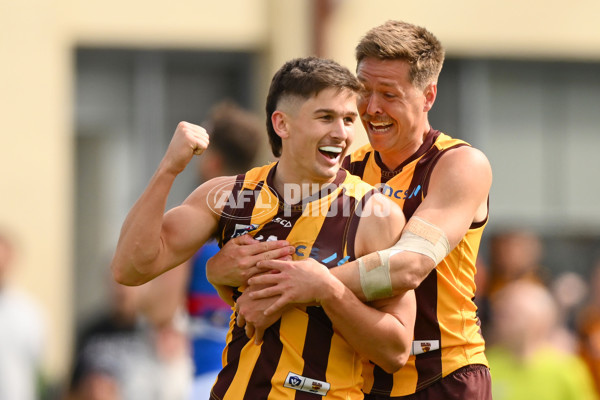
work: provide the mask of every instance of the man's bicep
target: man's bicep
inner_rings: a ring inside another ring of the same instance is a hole
[[[468,147],[451,150],[441,158],[433,171],[426,196],[413,215],[417,216],[441,229],[446,234],[451,248],[454,248],[466,233],[472,223],[483,219],[487,213],[487,200],[491,184],[491,168],[487,159],[479,150]]]
[[[196,210],[184,205],[169,211],[165,216],[161,238],[167,254],[178,264],[183,262],[190,258],[205,242],[209,240],[216,230],[218,225],[218,220],[209,212],[202,210]]]
[[[363,256],[379,250],[383,250],[390,247],[398,241],[405,224],[404,214],[398,205],[383,195],[378,193],[372,196],[366,204],[359,222],[356,233],[355,248],[355,253],[357,257]]]
[[[218,211],[210,202],[209,195],[214,185],[219,183],[213,180],[206,183],[198,188],[185,200],[183,204],[170,210],[165,214],[161,236],[164,245],[171,257],[181,263],[188,259],[207,241],[213,236],[217,230],[219,221],[219,215]]]

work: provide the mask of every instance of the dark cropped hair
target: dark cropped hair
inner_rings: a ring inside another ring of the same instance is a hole
[[[276,133],[272,124],[271,117],[276,110],[281,99],[290,96],[294,96],[306,99],[319,94],[322,90],[330,88],[347,89],[354,92],[358,92],[362,86],[351,71],[334,61],[315,57],[307,57],[294,59],[287,62],[277,71],[271,82],[266,104],[266,121],[267,131],[273,154],[277,157],[281,156],[282,140]]]
[[[425,28],[401,21],[391,20],[368,31],[356,47],[355,54],[358,67],[363,59],[369,57],[384,60],[394,60],[398,59],[407,61],[410,65],[410,75],[411,83],[422,90],[428,83],[437,82],[445,57],[445,51],[439,40]]]

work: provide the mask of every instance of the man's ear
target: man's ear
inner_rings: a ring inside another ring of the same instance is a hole
[[[423,110],[425,112],[427,112],[432,108],[436,98],[437,94],[437,83],[436,82],[428,84],[424,90],[424,94],[425,100]]]
[[[284,138],[288,138],[289,134],[288,116],[282,111],[276,109],[271,116],[271,120],[274,130],[279,137]]]

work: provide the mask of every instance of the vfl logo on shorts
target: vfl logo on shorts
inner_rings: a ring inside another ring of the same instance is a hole
[[[330,388],[330,384],[329,383],[305,377],[289,372],[284,383],[284,387],[306,392],[317,394],[323,396],[327,395]]]

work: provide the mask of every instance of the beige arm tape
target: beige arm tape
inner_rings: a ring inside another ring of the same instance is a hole
[[[376,299],[392,297],[392,286],[390,274],[389,259],[389,254],[382,252],[375,252],[362,257],[357,260],[359,264],[359,272],[361,287],[365,296],[367,301],[371,301]]]
[[[446,235],[443,230],[419,217],[413,216],[408,222],[403,232],[400,240],[393,247],[387,250],[392,251],[391,255],[401,251],[410,251],[425,255],[433,260],[436,266],[449,254],[450,250],[449,242]]]
[[[444,232],[436,226],[418,217],[412,217],[406,226],[399,241],[389,249],[370,254],[358,259],[360,281],[362,289],[367,301],[390,297],[393,293],[390,271],[389,259],[393,255],[403,251],[410,251],[425,255],[433,260],[437,266],[449,253],[450,249],[448,240]]]

